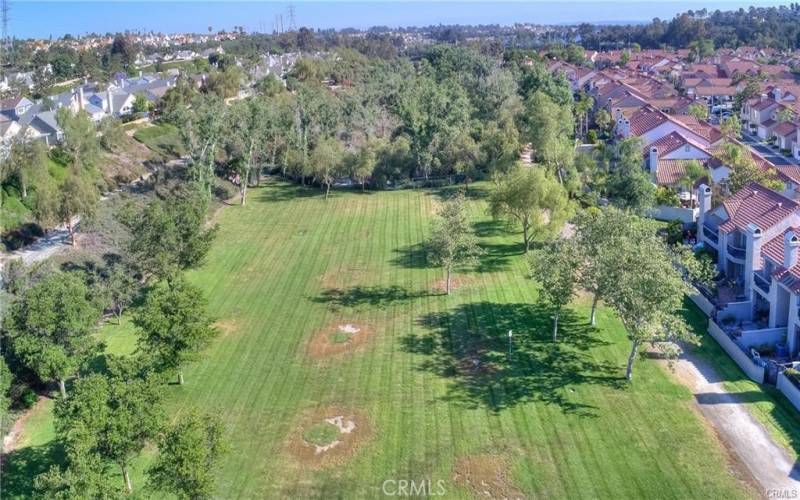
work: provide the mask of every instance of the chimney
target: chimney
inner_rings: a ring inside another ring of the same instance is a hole
[[[791,229],[784,235],[784,252],[783,265],[787,270],[797,264],[798,260],[798,250],[800,247],[800,238]]]
[[[112,114],[112,93],[110,88],[107,88],[106,93],[106,111],[108,114]]]
[[[779,87],[775,87],[773,90],[773,94],[775,102],[780,102],[783,96],[782,95],[782,91]]]
[[[756,225],[750,222],[746,229],[746,243],[745,266],[745,295],[750,295],[752,288],[753,272],[760,268],[761,262],[761,252],[763,231]]]
[[[649,171],[653,174],[657,174],[658,170],[658,149],[655,147],[651,147],[649,155]]]
[[[630,135],[630,123],[629,119],[623,117],[622,122],[622,137],[627,139]]]

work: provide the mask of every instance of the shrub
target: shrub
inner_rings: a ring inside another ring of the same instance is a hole
[[[44,233],[42,229],[38,224],[32,223],[26,223],[17,228],[7,232],[2,235],[2,243],[8,251],[13,251],[31,243],[37,238],[43,236]]]
[[[38,400],[38,396],[35,391],[30,388],[26,388],[21,394],[19,400],[20,404],[23,409],[29,409],[33,407]]]
[[[305,430],[303,434],[304,441],[317,446],[327,446],[339,439],[340,433],[339,428],[335,425],[326,422],[322,422],[314,425]]]
[[[796,387],[800,388],[800,371],[794,368],[788,368],[783,372],[789,381],[793,383]]]

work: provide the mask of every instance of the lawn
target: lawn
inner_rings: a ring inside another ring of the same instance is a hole
[[[632,385],[622,379],[628,347],[620,322],[606,309],[599,310],[597,329],[588,327],[588,305],[579,300],[562,318],[561,342],[552,343],[548,313],[537,303],[517,234],[487,217],[481,184],[470,187],[472,216],[486,254],[477,268],[459,271],[452,296],[441,294],[442,271],[427,267],[421,247],[441,193],[429,189],[360,194],[335,192],[327,202],[320,192],[272,181],[266,187],[252,190],[247,206],[226,206],[217,217],[221,229],[205,266],[189,277],[206,291],[222,334],[202,360],[186,370],[186,385],[168,387],[171,416],[197,406],[224,418],[230,450],[219,473],[220,498],[307,497],[342,498],[380,497],[384,480],[440,481],[449,497],[474,497],[481,480],[494,496],[593,498],[745,498],[753,495],[732,474],[717,440],[692,409],[692,396],[653,361],[639,361]],[[4,498],[26,497],[31,473],[43,469],[59,452],[51,445],[52,427],[47,406],[29,427],[27,446],[8,457],[3,479]],[[134,344],[129,320],[121,326],[110,325],[101,333],[113,352],[129,352]],[[326,443],[333,436],[332,417],[340,431],[340,446],[316,455],[303,436]],[[135,466],[134,483],[139,488],[148,456]],[[510,353],[507,331],[514,330]]]
[[[184,147],[178,130],[174,125],[164,123],[140,128],[134,132],[133,137],[140,142],[166,159],[178,157],[184,154]]]

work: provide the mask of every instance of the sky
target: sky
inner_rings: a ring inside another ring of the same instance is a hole
[[[269,1],[159,0],[95,0],[83,1],[61,0],[10,0],[9,34],[18,38],[38,38],[59,37],[68,33],[74,35],[132,30],[164,32],[207,32],[209,25],[214,31],[242,26],[248,31],[272,32],[277,15],[282,15],[284,27],[289,27],[289,4],[294,4],[296,25],[317,28],[366,28],[379,25],[393,27],[444,24],[495,24],[510,25],[516,23],[557,24],[587,22],[599,23],[618,22],[645,22],[657,17],[668,20],[678,13],[691,9],[728,10],[755,5],[778,5],[785,2],[765,0],[736,1],[722,0],[693,1],[663,0],[659,2],[635,0],[590,0],[574,1],[522,0],[513,1],[449,0],[442,1],[414,0],[400,1],[390,0],[353,1],[317,0]]]

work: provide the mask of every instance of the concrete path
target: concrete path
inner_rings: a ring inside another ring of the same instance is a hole
[[[761,493],[764,497],[779,498],[800,498],[800,467],[781,446],[775,443],[764,428],[749,412],[736,396],[725,391],[722,380],[716,373],[713,367],[700,357],[692,353],[686,353],[674,363],[675,376],[692,391],[701,412],[715,428],[719,436],[747,469],[762,489]]]

